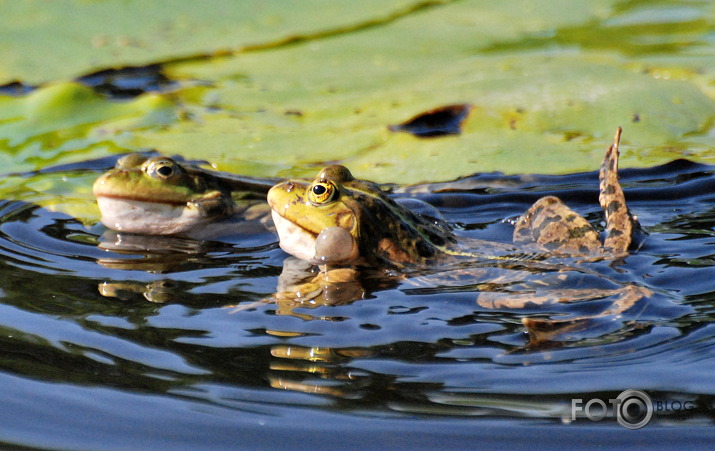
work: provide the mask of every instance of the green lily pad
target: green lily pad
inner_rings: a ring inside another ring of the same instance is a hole
[[[596,169],[617,126],[624,126],[623,166],[655,165],[687,154],[703,161],[713,161],[710,148],[691,153],[683,141],[685,137],[707,133],[715,105],[696,79],[695,72],[684,71],[681,79],[659,77],[656,69],[605,48],[583,51],[564,48],[523,51],[496,51],[496,44],[531,39],[534,34],[563,26],[571,30],[589,25],[601,31],[612,17],[604,16],[604,3],[575,2],[567,17],[546,5],[509,19],[513,6],[462,1],[382,27],[299,46],[234,56],[210,63],[173,64],[167,68],[174,77],[211,80],[215,86],[180,93],[193,108],[193,120],[179,122],[164,130],[149,129],[135,134],[127,145],[155,147],[195,157],[208,154],[225,170],[252,171],[259,175],[313,175],[323,163],[338,161],[349,165],[357,175],[381,181],[408,183],[448,179],[483,171],[562,173]],[[469,103],[475,106],[460,136],[423,139],[388,131],[386,127],[433,108],[456,103]],[[624,31],[622,41],[638,41],[643,35],[631,25],[611,28],[612,35]],[[617,49],[614,36],[609,41]]]
[[[377,0],[360,0],[359,4],[344,0],[304,0],[297,2],[246,0],[213,0],[209,3],[186,0],[148,2],[137,0],[106,0],[98,1],[60,0],[48,2],[41,0],[0,0],[0,53],[3,63],[0,67],[0,85],[16,80],[33,84],[72,78],[103,68],[150,64],[158,62],[275,46],[312,36],[329,35],[390,21],[414,10],[443,3],[439,1]]]
[[[35,91],[23,97],[0,97],[0,145],[3,150],[0,154],[0,165],[13,171],[22,171],[38,169],[49,164],[101,156],[118,149],[116,141],[122,135],[138,129],[163,126],[175,120],[177,111],[174,103],[159,95],[145,95],[128,102],[113,102],[76,83],[57,83]]]
[[[622,166],[649,166],[682,157],[715,163],[710,137],[715,110],[715,45],[710,41],[715,28],[715,11],[709,2],[683,4],[677,1],[647,2],[523,0],[511,2],[463,1],[391,1],[329,2],[314,0],[289,5],[284,2],[211,2],[212,7],[189,1],[143,3],[113,0],[98,2],[28,2],[2,2],[8,13],[0,19],[3,41],[1,78],[32,83],[53,81],[23,97],[0,97],[0,163],[11,170],[30,170],[45,165],[152,147],[166,153],[211,160],[219,169],[259,176],[312,176],[326,163],[343,162],[358,176],[384,182],[410,183],[445,180],[483,171],[562,173],[596,169],[618,125],[624,127]],[[108,99],[79,84],[60,81],[111,66],[163,63],[164,73],[175,82],[170,93],[147,93],[125,102]],[[468,103],[473,107],[459,135],[423,138],[387,129],[421,113],[447,105]]]

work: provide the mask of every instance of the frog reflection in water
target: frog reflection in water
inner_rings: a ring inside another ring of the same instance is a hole
[[[575,256],[606,258],[625,255],[632,243],[637,223],[628,210],[617,175],[620,127],[612,144],[607,150],[600,172],[600,202],[606,217],[605,241],[601,243],[598,232],[581,216],[553,196],[542,197],[517,220],[513,236],[514,245],[480,242],[466,243],[457,237],[441,222],[412,212],[386,195],[377,184],[357,179],[343,166],[335,165],[324,168],[313,181],[290,180],[274,186],[267,195],[282,249],[298,258],[320,266],[322,271],[314,280],[279,294],[278,298],[291,298],[298,301],[313,298],[324,288],[351,279],[352,269],[359,266],[409,269],[428,265],[437,267],[453,259],[478,259],[491,261],[497,266],[524,265],[524,251],[534,256],[534,268],[547,267],[552,272],[555,266],[540,262],[552,257]],[[567,302],[615,296],[614,306],[603,314],[621,313],[650,292],[645,288],[628,285],[612,289],[577,290],[573,289],[549,290],[548,282],[541,281],[538,290],[532,290],[523,295],[482,290],[477,301],[486,308],[523,307],[531,303]],[[523,320],[530,331],[544,338],[553,322],[528,319]],[[515,283],[516,274],[502,274],[488,283],[503,282]]]

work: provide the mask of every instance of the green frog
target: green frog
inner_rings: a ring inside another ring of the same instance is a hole
[[[299,258],[316,264],[333,265],[339,264],[384,265],[399,267],[422,265],[450,256],[488,258],[489,254],[480,249],[475,252],[465,251],[454,234],[439,219],[418,214],[389,197],[376,183],[356,179],[345,166],[333,165],[323,168],[313,181],[293,180],[286,181],[271,188],[267,196],[282,249]],[[636,222],[628,210],[623,192],[617,177],[619,129],[612,145],[606,152],[600,172],[600,203],[606,215],[606,239],[601,243],[598,232],[582,217],[554,196],[542,197],[517,220],[513,236],[514,243],[533,251],[557,255],[616,254],[626,252],[631,244]],[[501,246],[504,251],[518,252],[519,246]],[[509,259],[509,255],[494,257],[500,259]]]
[[[423,215],[393,199],[376,184],[355,178],[347,168],[337,165],[325,167],[313,181],[289,180],[272,187],[267,196],[282,249],[298,258],[319,266],[322,270],[313,280],[278,294],[277,299],[308,299],[336,283],[346,283],[346,268],[363,267],[397,268],[407,272],[412,268],[429,266],[446,267],[456,259],[486,260],[503,269],[488,277],[489,282],[478,285],[478,304],[488,308],[516,308],[552,302],[574,302],[613,296],[613,304],[602,316],[615,315],[632,306],[639,299],[650,294],[644,287],[614,283],[615,288],[559,289],[550,282],[563,282],[567,271],[589,275],[589,270],[572,267],[575,258],[585,261],[624,256],[633,245],[635,232],[640,229],[636,218],[630,215],[618,177],[618,149],[621,133],[619,127],[600,167],[600,202],[606,218],[605,239],[601,242],[598,231],[584,218],[554,196],[540,198],[515,222],[512,245],[473,240],[465,244],[434,214]],[[556,321],[526,318],[524,322],[534,341],[546,340],[556,335]],[[550,273],[527,286],[520,282],[533,274],[520,268],[531,265],[533,270]],[[496,285],[525,288],[521,291],[489,290]],[[571,318],[559,326],[570,327],[584,318]],[[335,280],[330,276],[334,270],[337,275]],[[518,269],[507,272],[504,268]]]
[[[178,270],[187,264],[201,260],[212,248],[204,241],[228,235],[244,233],[253,235],[266,231],[266,219],[270,223],[267,205],[263,201],[265,194],[277,181],[273,179],[257,179],[216,171],[207,170],[193,163],[180,162],[165,156],[133,153],[120,158],[113,169],[100,176],[94,183],[93,191],[102,215],[102,223],[111,230],[103,233],[98,247],[117,253],[142,254],[143,259],[103,257],[97,261],[100,265],[111,268],[138,269],[159,273]],[[134,282],[100,284],[99,291],[106,296],[124,298],[131,293],[141,293],[152,302],[165,302],[175,298],[171,283],[161,279],[149,284]]]
[[[166,156],[147,156],[136,152],[119,159],[115,168],[99,177],[93,185],[93,191],[102,215],[102,224],[115,231],[153,235],[182,235],[195,231],[229,217],[242,210],[236,203],[236,193],[265,194],[276,181],[268,179],[260,180],[214,171],[205,170],[194,164],[178,162]]]

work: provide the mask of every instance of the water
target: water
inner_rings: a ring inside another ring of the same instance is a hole
[[[8,444],[53,448],[95,449],[199,446],[271,448],[281,444],[298,449],[330,444],[337,434],[345,447],[386,446],[421,448],[461,448],[473,442],[496,447],[527,442],[547,446],[568,439],[582,447],[638,441],[645,436],[673,444],[685,433],[696,442],[712,440],[715,351],[715,224],[713,167],[681,161],[654,168],[622,171],[622,180],[630,205],[650,234],[640,250],[619,262],[594,262],[589,267],[619,283],[633,283],[654,293],[618,315],[606,316],[556,342],[531,345],[520,318],[596,314],[608,308],[610,298],[578,303],[516,309],[490,309],[478,305],[474,282],[445,283],[435,273],[413,280],[378,283],[368,277],[361,286],[363,300],[299,305],[259,302],[274,293],[286,259],[273,234],[258,227],[220,241],[122,237],[123,252],[116,251],[116,236],[104,235],[98,226],[88,228],[70,216],[16,200],[0,201],[0,376],[4,399],[0,406],[0,437]],[[512,228],[508,221],[542,195],[555,194],[590,219],[598,222],[596,173],[559,176],[509,176],[482,174],[450,183],[398,189],[396,196],[420,198],[433,204],[468,237],[508,242]],[[614,398],[625,389],[645,390],[654,400],[686,402],[693,408],[670,418],[657,417],[641,432],[629,432],[610,417],[596,424],[583,417],[571,422],[571,399]],[[65,176],[99,170],[97,161],[61,169]]]

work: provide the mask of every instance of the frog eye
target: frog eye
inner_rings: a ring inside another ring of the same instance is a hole
[[[317,205],[328,203],[334,200],[337,190],[336,185],[327,180],[320,180],[315,182],[309,187],[307,195],[308,199],[312,204]]]
[[[165,159],[159,159],[161,160],[156,160],[150,163],[147,168],[146,171],[150,176],[161,180],[165,180],[170,178],[178,172],[178,168],[175,162],[171,160]]]

